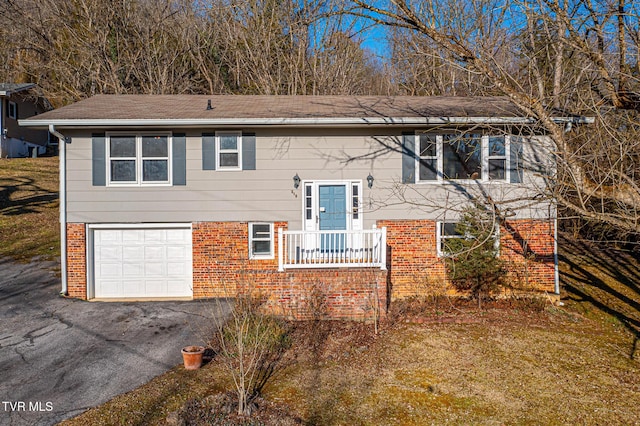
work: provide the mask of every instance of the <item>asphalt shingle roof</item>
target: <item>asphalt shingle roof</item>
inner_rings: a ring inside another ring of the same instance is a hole
[[[38,121],[55,120],[151,120],[166,119],[170,120],[195,119],[276,119],[335,118],[365,118],[458,117],[522,117],[516,106],[504,97],[435,97],[337,96],[295,96],[211,95],[98,95],[37,116]],[[212,109],[206,109],[210,100]]]

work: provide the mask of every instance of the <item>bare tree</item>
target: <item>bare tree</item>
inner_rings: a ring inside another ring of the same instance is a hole
[[[233,379],[234,386],[238,399],[237,414],[242,415],[250,415],[252,411],[251,401],[257,396],[268,380],[276,367],[277,362],[287,346],[287,331],[283,323],[274,317],[268,316],[260,312],[261,304],[260,298],[250,294],[238,294],[235,299],[235,304],[229,318],[226,322],[218,322],[213,344],[218,351],[218,357]]]
[[[191,1],[149,0],[134,2],[104,2],[95,0],[41,1],[26,0],[19,2],[4,2],[0,7],[0,16],[11,22],[16,42],[6,47],[4,52],[12,66],[7,79],[32,81],[39,84],[55,104],[60,105],[98,93],[179,93],[198,92],[199,68],[192,65],[191,41],[199,28]]]
[[[0,2],[0,17],[11,25],[0,29],[0,53],[5,59],[0,77],[8,81],[37,82],[56,106],[99,93],[131,94],[198,93],[283,94],[367,94],[390,91],[391,84],[382,67],[361,46],[357,21],[344,18],[341,0],[307,1],[278,0],[225,1],[149,0],[104,2],[96,0],[26,0]]]
[[[416,47],[425,50],[425,63],[441,66],[445,72],[469,77],[474,80],[464,86],[465,92],[477,94],[499,94],[507,96],[527,115],[537,119],[543,132],[551,139],[558,168],[557,174],[550,179],[543,193],[583,218],[602,223],[625,233],[640,234],[640,187],[638,183],[638,131],[640,103],[640,85],[638,67],[638,4],[624,0],[595,4],[588,0],[535,0],[522,2],[450,0],[444,2],[391,0],[381,6],[376,2],[353,0],[352,13],[395,29],[398,34],[410,34]],[[596,117],[597,125],[574,132],[568,132],[581,116]],[[458,76],[448,80],[457,91],[460,82]],[[553,118],[559,116],[574,118],[562,124]]]

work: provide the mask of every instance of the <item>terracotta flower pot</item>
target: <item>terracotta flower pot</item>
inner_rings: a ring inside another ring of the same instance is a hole
[[[183,358],[184,364],[185,369],[190,370],[195,370],[201,368],[203,356],[205,348],[201,346],[186,346],[181,350]]]

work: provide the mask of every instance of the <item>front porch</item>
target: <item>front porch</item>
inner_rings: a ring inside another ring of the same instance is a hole
[[[367,230],[330,230],[308,231],[292,231],[278,228],[278,270],[282,272],[287,269],[369,267],[383,270],[387,269],[386,261],[387,257],[386,227]]]

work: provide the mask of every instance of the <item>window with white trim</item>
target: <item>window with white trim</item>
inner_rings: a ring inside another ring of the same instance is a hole
[[[249,223],[249,255],[250,259],[274,259],[274,238],[273,223]]]
[[[436,180],[438,175],[438,169],[437,140],[435,134],[418,133],[417,138],[419,158],[419,180]]]
[[[509,161],[510,137],[498,135],[485,135],[474,133],[448,134],[431,134],[423,132],[418,132],[415,139],[416,147],[416,165],[418,182],[431,182],[475,180],[484,181],[509,181]]]
[[[465,238],[465,236],[460,233],[457,228],[457,222],[438,222],[437,227],[437,251],[439,256],[449,256],[451,253],[448,243],[453,239]]]
[[[218,170],[242,170],[242,161],[241,157],[242,151],[242,132],[216,132],[216,161]]]
[[[171,184],[171,167],[171,147],[169,134],[109,134],[107,138],[108,181],[110,185],[146,185]]]
[[[477,134],[468,134],[454,135],[450,134],[441,136],[443,140],[442,143],[443,150],[442,159],[442,171],[443,179],[448,180],[475,180],[482,179],[482,136]]]
[[[461,233],[458,226],[458,222],[437,222],[436,236],[437,244],[437,255],[440,257],[446,257],[452,255],[451,242],[455,239],[464,239],[469,240],[475,238],[471,235],[465,235]],[[496,226],[492,236],[494,240],[494,246],[496,250],[496,254],[498,254],[499,244],[499,227]]]
[[[304,209],[305,213],[305,220],[313,220],[313,187],[312,183],[305,183],[304,187],[305,189]]]
[[[352,189],[351,193],[352,197],[352,217],[354,221],[360,220],[359,219],[360,211],[360,207],[359,190],[360,186],[359,183],[353,183],[352,185]]]
[[[488,166],[488,180],[506,180],[507,165],[506,148],[505,137],[501,136],[488,136],[488,154],[487,158]]]

